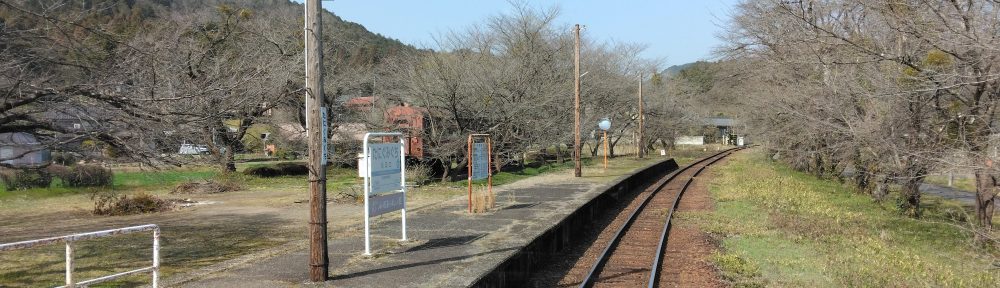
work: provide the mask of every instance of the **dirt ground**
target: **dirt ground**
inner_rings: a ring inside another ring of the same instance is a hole
[[[244,190],[214,194],[169,194],[169,187],[150,191],[127,191],[131,193],[143,192],[169,199],[184,199],[198,204],[163,213],[123,216],[98,216],[91,213],[94,203],[87,193],[46,198],[26,199],[11,198],[0,200],[0,243],[4,243],[154,223],[162,229],[162,274],[168,278],[196,270],[203,270],[245,257],[270,253],[305,242],[308,214],[308,194],[305,181],[279,181],[282,184],[256,183]],[[141,233],[134,236],[108,238],[81,243],[76,256],[78,279],[86,279],[148,266],[151,254],[150,233]],[[23,287],[43,285],[58,285],[63,276],[62,245],[53,245],[40,248],[0,253],[0,287]],[[407,204],[410,211],[419,210],[465,196],[466,188],[450,184],[426,186],[410,190]],[[329,233],[332,238],[351,233],[362,219],[363,209],[360,203],[340,200],[328,204]],[[641,161],[622,158],[612,161],[610,169],[606,170],[592,166],[585,167],[584,174],[587,180],[602,182],[627,174],[636,168],[652,163],[652,159]],[[572,169],[532,176],[494,189],[502,189],[557,182],[566,177],[572,177]],[[148,275],[125,280],[124,285],[148,283]],[[352,192],[350,188],[343,191],[328,191],[329,198],[334,199],[341,192]]]

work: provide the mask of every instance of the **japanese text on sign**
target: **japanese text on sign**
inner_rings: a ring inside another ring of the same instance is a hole
[[[370,171],[371,194],[377,194],[381,192],[396,191],[402,189],[401,176],[401,144],[397,143],[389,143],[385,144],[371,144],[369,148],[369,155],[371,163]]]
[[[402,209],[405,207],[405,194],[401,192],[397,193],[386,193],[372,197],[370,200],[369,213],[369,217],[372,217],[390,212]]]
[[[472,176],[471,174],[473,180],[486,179],[489,175],[489,163],[487,147],[487,143],[473,143],[472,166]]]

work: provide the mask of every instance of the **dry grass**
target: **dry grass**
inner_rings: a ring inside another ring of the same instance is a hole
[[[490,189],[484,185],[480,185],[474,187],[471,200],[473,213],[484,213],[489,211],[495,208],[495,196],[491,189]]]
[[[139,214],[163,212],[172,210],[175,206],[172,201],[162,199],[156,196],[141,192],[132,196],[110,192],[98,193],[94,195],[94,208],[92,213],[96,215],[115,216]]]
[[[847,187],[835,182],[820,180],[768,160],[762,154],[742,153],[734,156],[729,163],[718,170],[722,173],[714,179],[710,190],[717,202],[716,211],[709,213],[683,213],[681,217],[721,237],[723,251],[714,258],[715,263],[734,286],[801,287],[805,286],[876,287],[996,287],[1000,281],[999,256],[995,250],[983,249],[975,245],[967,223],[957,222],[936,211],[941,209],[928,202],[924,219],[913,219],[904,216],[890,204],[880,205],[864,195],[855,194]]]

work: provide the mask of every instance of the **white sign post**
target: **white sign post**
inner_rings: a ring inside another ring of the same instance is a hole
[[[364,159],[365,163],[364,191],[365,255],[371,255],[370,242],[370,217],[401,210],[402,230],[401,242],[407,240],[406,231],[406,214],[405,201],[406,197],[405,176],[405,154],[402,133],[395,132],[389,133],[366,133],[363,142]],[[399,143],[391,143],[369,144],[370,137],[395,137],[399,139]]]

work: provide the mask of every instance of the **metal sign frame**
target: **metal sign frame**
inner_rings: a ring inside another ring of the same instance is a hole
[[[487,177],[488,193],[492,194],[492,139],[490,134],[469,134],[467,142],[468,182],[468,209],[469,213],[472,213],[472,198],[473,166],[474,157],[473,156],[473,150],[474,138],[483,139],[487,146]]]
[[[372,191],[372,174],[373,170],[371,166],[372,162],[372,158],[369,141],[370,137],[395,137],[399,140],[400,148],[400,192],[402,197],[401,220],[401,228],[402,233],[400,241],[407,241],[406,226],[406,179],[405,171],[406,163],[405,158],[406,154],[405,139],[402,133],[398,132],[369,132],[364,135],[363,144],[363,153],[366,171],[364,179],[364,213],[365,235],[365,250],[364,255],[371,255],[370,242],[370,218],[374,215],[370,215],[370,203]]]

